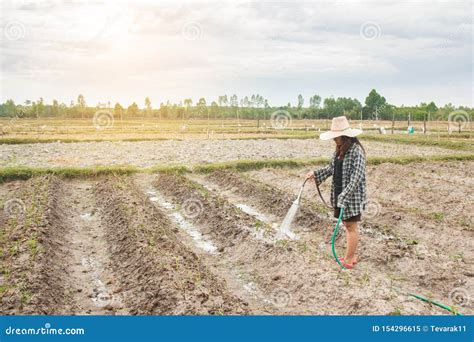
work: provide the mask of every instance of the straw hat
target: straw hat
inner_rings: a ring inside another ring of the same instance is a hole
[[[337,137],[342,136],[354,137],[362,133],[363,130],[350,128],[348,120],[345,116],[340,116],[332,119],[331,130],[323,133],[319,136],[321,140],[328,140],[333,139]]]

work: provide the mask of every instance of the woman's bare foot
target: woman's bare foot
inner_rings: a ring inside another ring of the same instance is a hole
[[[346,263],[350,265],[356,265],[358,263],[358,259],[357,256],[355,256],[351,258],[345,258],[347,257],[340,259],[342,260]]]

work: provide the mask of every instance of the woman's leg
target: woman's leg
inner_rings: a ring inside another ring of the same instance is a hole
[[[347,264],[351,264],[358,261],[355,255],[359,239],[358,228],[358,222],[351,222],[343,221],[346,228],[346,253],[344,259]]]

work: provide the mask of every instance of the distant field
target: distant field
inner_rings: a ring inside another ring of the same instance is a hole
[[[210,139],[283,138],[297,137],[298,138],[313,137],[321,131],[327,130],[330,126],[330,120],[293,120],[289,121],[255,120],[163,120],[146,118],[117,120],[110,117],[95,119],[20,119],[0,119],[0,143],[44,142],[60,140],[66,142],[98,140],[125,140],[130,141],[172,139]],[[471,135],[470,124],[464,125],[461,135],[457,131],[457,127],[452,126],[453,133],[448,135],[448,122],[435,121],[427,124],[427,135],[434,136],[440,139],[444,138],[455,139],[469,139]],[[386,133],[390,135],[392,123],[388,121],[361,121],[353,120],[352,126],[364,129],[367,134],[379,134],[377,127],[385,127]],[[407,121],[396,121],[394,127],[394,133],[406,135]],[[423,122],[412,122],[416,135],[422,135]]]

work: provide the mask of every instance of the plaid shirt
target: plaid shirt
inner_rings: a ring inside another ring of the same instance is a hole
[[[338,198],[338,203],[335,203],[335,182],[333,177],[331,189],[331,202],[334,207],[344,207],[344,211],[342,219],[344,220],[362,213],[365,210],[367,202],[366,181],[366,159],[363,151],[359,144],[353,143],[344,156],[343,162],[342,183],[342,191]],[[330,176],[334,176],[334,161],[337,155],[334,153],[328,166],[319,169],[314,171],[316,181],[319,185]]]

